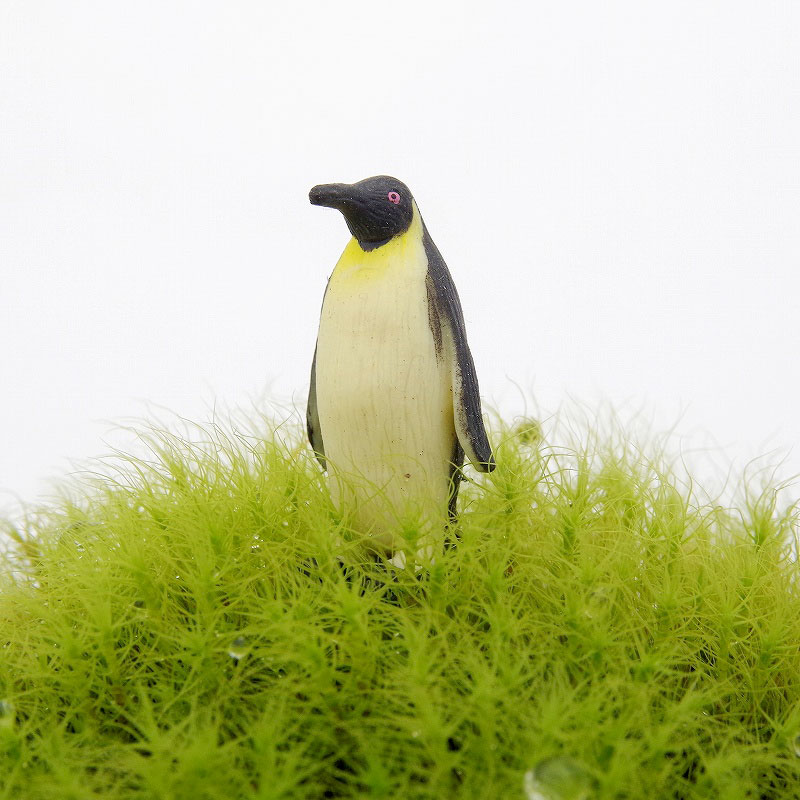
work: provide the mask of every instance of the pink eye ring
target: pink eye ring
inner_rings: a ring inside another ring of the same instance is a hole
[[[396,205],[400,203],[400,195],[395,191],[390,191],[387,196],[389,201]]]

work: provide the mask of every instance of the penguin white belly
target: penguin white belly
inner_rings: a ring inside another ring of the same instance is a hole
[[[371,535],[379,545],[393,550],[399,544],[400,525],[416,520],[419,536],[440,537],[446,524],[450,466],[456,437],[453,416],[452,380],[446,360],[438,357],[430,326],[426,284],[427,264],[418,213],[408,231],[380,248],[364,253],[354,239],[348,244],[329,281],[321,315],[316,358],[317,407],[329,473],[329,485],[334,502],[350,514],[358,529]]]

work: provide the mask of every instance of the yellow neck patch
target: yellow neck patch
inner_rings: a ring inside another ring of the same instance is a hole
[[[419,260],[420,254],[424,255],[424,247],[422,243],[423,232],[421,218],[414,202],[412,222],[406,232],[393,238],[386,244],[368,252],[362,249],[355,237],[350,239],[334,269],[332,279],[363,280],[380,277],[393,267],[411,263],[415,263]]]

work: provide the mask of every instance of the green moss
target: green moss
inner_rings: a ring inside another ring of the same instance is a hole
[[[795,539],[797,506],[780,511],[773,486],[733,509],[702,502],[658,461],[649,461],[618,433],[604,445],[596,431],[568,449],[546,442],[535,423],[495,431],[498,470],[461,490],[460,542],[424,570],[398,570],[367,554],[327,500],[316,463],[303,445],[300,427],[262,425],[261,435],[211,425],[182,437],[156,429],[140,434],[151,450],[147,458],[126,457],[56,508],[29,512],[25,530],[8,527],[14,541],[0,576],[0,797],[49,798],[525,798],[787,798],[800,796],[800,617]]]

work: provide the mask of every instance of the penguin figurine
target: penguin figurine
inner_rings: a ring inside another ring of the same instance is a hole
[[[313,359],[307,413],[307,427],[311,445],[326,472],[332,499],[341,510],[348,509],[357,528],[368,536],[375,549],[401,553],[410,544],[418,559],[431,558],[454,514],[464,455],[480,471],[489,472],[496,466],[484,426],[474,362],[468,346],[460,301],[448,268],[427,229],[408,186],[393,177],[381,175],[350,184],[337,183],[314,186],[309,193],[310,203],[340,210],[352,235],[330,277],[323,299],[318,335]]]

